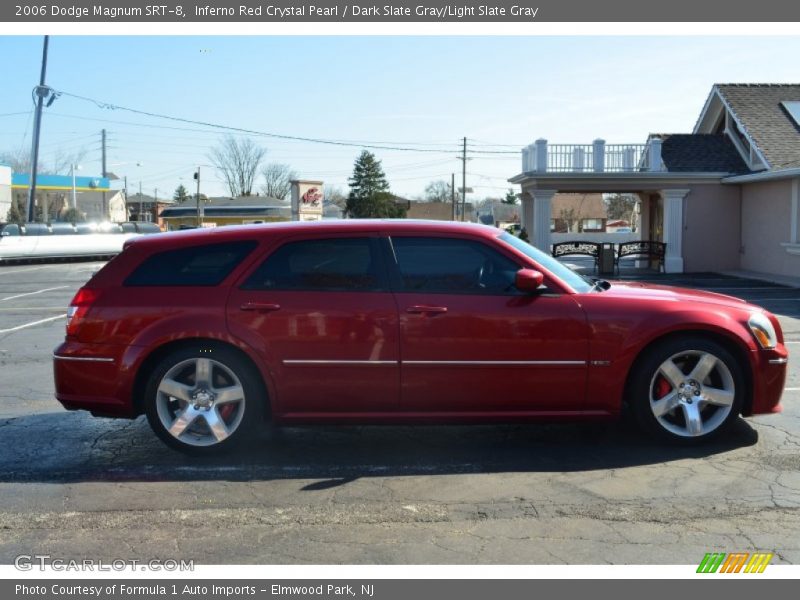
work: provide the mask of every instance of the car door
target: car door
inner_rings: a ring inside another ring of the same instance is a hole
[[[522,266],[517,259],[482,240],[450,236],[414,236],[392,235],[387,253],[391,262],[392,281],[399,310],[401,355],[401,405],[403,410],[422,413],[564,413],[580,410],[584,403],[588,352],[588,331],[585,316],[573,296],[543,289],[536,293],[522,293],[514,287],[515,274]]]
[[[377,413],[397,410],[399,398],[399,344],[396,306],[389,287],[377,236],[367,234],[318,237],[294,238],[285,241],[275,248],[229,297],[227,312],[230,331],[260,350],[271,374],[276,394],[274,408],[287,417],[302,413],[304,417],[352,413]]]

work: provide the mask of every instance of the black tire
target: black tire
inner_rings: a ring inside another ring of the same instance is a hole
[[[693,445],[709,441],[724,433],[737,419],[742,407],[746,390],[741,365],[726,347],[710,338],[694,336],[673,337],[650,348],[634,366],[629,385],[627,401],[638,424],[645,433],[667,442],[680,445]],[[711,361],[712,356],[716,361],[702,380],[691,375],[702,375]],[[673,371],[669,363],[679,370]]]
[[[157,436],[170,447],[190,455],[205,456],[220,454],[231,450],[250,438],[262,423],[266,401],[258,373],[235,351],[222,346],[210,345],[181,348],[169,354],[158,363],[149,377],[145,390],[144,407],[149,424]]]

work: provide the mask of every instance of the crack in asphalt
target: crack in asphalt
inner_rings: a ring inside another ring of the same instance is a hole
[[[524,520],[541,522],[553,518],[584,518],[605,523],[645,523],[666,525],[702,522],[712,519],[731,519],[737,517],[754,517],[769,513],[778,518],[800,518],[800,506],[791,507],[776,505],[746,506],[730,501],[723,510],[716,509],[712,515],[696,510],[676,511],[665,513],[646,503],[621,502],[609,503],[604,507],[560,504],[547,507],[542,506],[533,513],[529,512],[529,503],[491,503],[474,505],[459,503],[416,503],[414,512],[404,506],[381,503],[348,505],[346,510],[333,509],[329,506],[306,505],[302,506],[173,509],[127,509],[55,512],[0,512],[0,528],[18,530],[46,530],[119,529],[136,528],[145,523],[150,527],[157,527],[163,524],[193,526],[198,523],[214,523],[216,527],[251,525],[273,526],[289,524],[308,525],[337,525],[475,522]]]

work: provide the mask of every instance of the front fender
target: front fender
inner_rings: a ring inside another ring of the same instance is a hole
[[[618,414],[621,409],[628,377],[637,358],[661,338],[678,333],[707,333],[729,341],[747,357],[750,379],[753,375],[751,356],[758,348],[746,325],[749,311],[743,310],[718,309],[714,307],[677,307],[673,310],[656,310],[649,312],[625,310],[624,305],[593,310],[587,309],[591,328],[588,396],[586,406],[588,410],[600,410]]]

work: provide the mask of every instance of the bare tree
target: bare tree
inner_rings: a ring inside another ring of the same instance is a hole
[[[257,145],[249,138],[235,138],[231,134],[222,139],[218,145],[210,151],[209,158],[222,173],[232,197],[245,196],[251,195],[258,169],[266,153],[266,149]]]
[[[40,161],[38,169],[39,174],[68,174],[71,165],[80,163],[85,157],[87,153],[87,148],[82,148],[74,152],[67,153],[59,149],[54,153],[50,162],[46,162]],[[16,173],[31,173],[31,160],[30,151],[25,149],[0,152],[0,163],[4,163],[11,167],[12,171]]]
[[[41,167],[41,172],[51,174],[64,174],[69,172],[72,165],[79,165],[84,159],[87,153],[86,147],[71,153],[64,152],[63,150],[59,149],[54,153],[48,170],[46,166]]]
[[[291,180],[296,179],[298,174],[288,165],[280,163],[268,163],[262,168],[261,173],[264,179],[264,183],[261,188],[263,195],[281,200],[285,200],[291,191]]]
[[[425,189],[425,199],[430,202],[452,202],[452,189],[450,184],[443,180],[436,180],[430,182]]]
[[[0,163],[10,166],[13,172],[18,173],[29,173],[31,164],[30,157],[30,150],[26,151],[20,148],[16,150],[11,150],[0,152]]]
[[[346,209],[347,196],[339,187],[333,186],[326,186],[325,191],[324,200],[325,204],[332,204],[337,206],[342,209]]]
[[[577,221],[579,220],[580,214],[576,215],[576,211],[574,207],[569,208],[563,208],[560,210],[559,217],[561,221],[565,224],[568,233],[573,232],[573,228]]]

